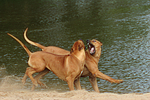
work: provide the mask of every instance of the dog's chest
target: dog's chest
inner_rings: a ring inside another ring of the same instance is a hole
[[[77,78],[76,76],[75,80],[82,75],[83,71],[83,69],[79,74],[78,76],[77,74]]]

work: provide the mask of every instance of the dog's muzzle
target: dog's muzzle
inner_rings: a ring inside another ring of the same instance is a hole
[[[85,41],[87,42],[88,48],[89,51],[91,55],[94,55],[96,51],[95,48],[95,47],[90,41],[90,40]]]

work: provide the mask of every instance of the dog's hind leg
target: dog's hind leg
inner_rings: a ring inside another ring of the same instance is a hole
[[[25,84],[27,77],[28,77],[26,73],[25,74],[22,80],[23,86]],[[27,67],[27,69],[29,68],[31,67]]]
[[[45,70],[41,72],[36,76],[35,75],[35,80],[36,80],[39,85],[40,83],[40,86],[46,88],[47,86],[40,81],[40,77],[41,78],[47,74],[48,72],[49,74],[49,69],[46,68]]]
[[[27,75],[31,80],[34,85],[37,86],[38,86],[37,82],[36,81],[33,77],[32,74],[36,73],[36,72],[33,68],[29,67],[26,69],[25,77]]]
[[[46,75],[49,71],[47,68],[45,70],[41,72],[33,78],[37,81],[38,85],[39,83],[41,87],[46,88],[48,87],[38,79],[40,79],[40,78]],[[32,92],[35,88],[35,85],[32,85],[32,90],[31,88]]]
[[[25,84],[27,77],[27,75],[26,72],[22,80],[23,86]]]

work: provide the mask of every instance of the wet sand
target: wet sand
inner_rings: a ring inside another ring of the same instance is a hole
[[[13,91],[9,92],[5,91],[4,92],[0,92],[0,100],[150,100],[150,93],[142,94],[133,94],[135,93],[129,94],[120,94],[106,93],[102,93],[90,92],[83,90],[79,90],[81,91],[75,91],[59,93],[55,91],[49,91],[39,92],[23,91]]]

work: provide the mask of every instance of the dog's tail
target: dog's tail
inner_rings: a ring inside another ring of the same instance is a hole
[[[46,48],[45,47],[45,46],[42,45],[32,41],[28,39],[26,33],[28,32],[24,32],[24,36],[25,40],[29,43],[42,49]],[[28,30],[28,29],[29,28],[25,29]]]
[[[18,39],[14,36],[8,33],[7,34],[13,38],[18,42],[19,42],[22,47],[23,47],[30,57],[31,53],[27,47]],[[26,29],[25,31],[27,31]]]

